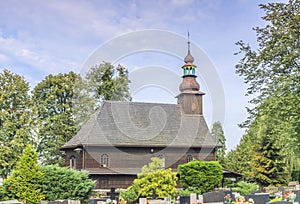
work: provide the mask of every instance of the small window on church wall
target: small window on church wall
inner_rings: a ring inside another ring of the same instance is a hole
[[[103,167],[108,167],[109,163],[109,158],[108,154],[102,154],[100,160],[100,165]]]
[[[187,162],[189,162],[193,160],[193,158],[192,154],[187,154],[186,158]]]
[[[76,157],[73,155],[71,155],[70,158],[70,168],[72,169],[76,169]]]

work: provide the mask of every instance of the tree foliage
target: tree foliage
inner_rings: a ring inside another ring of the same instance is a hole
[[[286,184],[290,180],[291,173],[288,168],[290,166],[286,163],[289,159],[285,153],[290,150],[284,147],[285,143],[279,138],[285,135],[273,133],[274,130],[270,124],[275,123],[266,116],[263,116],[258,119],[257,124],[256,133],[257,131],[257,138],[254,143],[254,152],[253,157],[250,163],[253,168],[250,175],[254,181],[258,183],[261,187],[270,186],[278,186]],[[286,137],[290,137],[287,134]],[[289,144],[289,142],[286,143]]]
[[[289,0],[288,3],[275,3],[261,4],[260,6],[267,14],[262,18],[269,23],[263,28],[256,27],[255,29],[257,36],[258,47],[256,51],[248,44],[241,41],[237,43],[240,47],[240,54],[245,54],[236,66],[237,73],[242,76],[244,76],[245,83],[249,83],[248,94],[259,93],[259,100],[273,94],[273,92],[285,82],[293,83],[299,81],[299,72],[300,40],[300,4],[299,0]],[[260,102],[256,100],[253,102]]]
[[[219,161],[220,164],[225,167],[226,163],[226,156],[225,158],[226,152],[226,140],[222,126],[220,122],[215,122],[213,125],[211,133],[212,135],[215,139],[218,145],[220,145],[216,153],[216,160]]]
[[[0,144],[1,142],[0,151],[0,176],[5,178],[11,171],[15,166],[21,155],[27,143],[32,142],[30,143],[34,143],[32,129],[31,131],[33,119],[31,115],[30,104],[31,103],[29,94],[28,93],[29,89],[29,85],[22,76],[13,73],[5,69],[0,75]]]
[[[227,163],[226,164],[226,168],[231,170],[237,172],[241,173],[245,175],[245,180],[247,181],[251,181],[251,179],[248,175],[252,170],[250,163],[253,157],[253,140],[252,135],[248,134],[246,134],[241,138],[240,142],[235,149],[227,153],[226,158]]]
[[[267,22],[266,26],[261,28],[257,27],[255,29],[258,43],[255,49],[241,40],[236,44],[240,46],[239,54],[243,56],[236,66],[236,70],[239,75],[244,77],[244,80],[248,85],[247,95],[256,95],[251,101],[255,108],[248,109],[250,115],[248,119],[242,126],[247,128],[246,136],[249,143],[241,144],[240,147],[247,148],[252,155],[246,154],[250,162],[249,176],[262,186],[275,185],[279,185],[288,182],[293,168],[299,167],[299,152],[300,130],[299,126],[300,118],[298,113],[300,110],[300,88],[299,84],[300,80],[300,18],[300,0],[290,0],[286,3],[275,3],[261,4],[260,6],[266,13],[263,19]],[[235,151],[231,156],[231,160],[235,162],[243,157],[244,151]]]
[[[216,161],[200,161],[196,160],[190,162],[186,164],[182,164],[178,166],[179,174],[180,178],[180,182],[184,189],[187,189],[191,187],[203,193],[211,191],[217,186],[219,185],[222,179],[223,175],[222,168],[220,164]]]
[[[151,197],[154,191],[159,198],[170,197],[174,197],[177,193],[176,184],[177,186],[177,177],[175,172],[172,172],[171,168],[167,169],[163,169],[162,166],[163,160],[157,157],[151,158],[151,162],[142,168],[142,172],[138,174],[137,179],[134,180],[133,185],[128,188],[127,192],[123,192],[121,196],[128,202],[132,202],[136,200],[138,196],[147,197]]]
[[[38,147],[38,151],[44,164],[57,164],[64,165],[64,153],[58,149],[72,138],[89,115],[93,111],[94,105],[93,100],[89,97],[88,93],[85,89],[83,81],[79,75],[72,72],[67,74],[49,75],[35,87],[33,93],[34,109],[37,115],[38,124],[37,125],[39,142]]]
[[[105,62],[101,64],[91,68],[91,70],[87,73],[86,78],[88,82],[90,91],[95,94],[94,96],[97,100],[98,107],[102,101],[106,100],[125,101],[131,101],[131,97],[129,91],[129,85],[130,81],[128,78],[128,73],[127,69],[120,65],[114,67],[111,63]]]
[[[157,157],[153,157],[152,156],[151,161],[148,165],[144,165],[142,168],[142,170],[141,174],[145,174],[157,171],[162,169],[163,167],[163,160]]]
[[[252,193],[257,190],[258,190],[258,185],[254,183],[250,183],[242,181],[239,181],[236,185],[236,187],[232,189],[234,190],[232,191],[239,193],[244,196],[248,195]]]
[[[145,174],[138,174],[138,178],[134,180],[134,185],[138,185],[138,192],[139,196],[146,197],[151,197],[154,191],[156,193],[159,198],[169,197],[173,197],[177,194],[176,183],[177,179],[176,174],[174,171],[173,173],[171,168],[167,169],[163,169],[157,170],[153,172],[149,172]]]
[[[88,199],[92,192],[96,183],[90,179],[87,171],[78,171],[64,167],[60,167],[56,165],[48,165],[41,168],[41,170],[44,174],[43,178],[39,180],[39,185],[45,195],[45,200],[49,201],[60,200],[64,199],[79,200],[83,201]]]
[[[38,156],[37,154],[31,145],[27,145],[23,155],[21,157],[15,169],[13,170],[12,175],[8,176],[8,178],[3,181],[3,187],[6,200],[15,199],[31,204],[37,204],[46,197],[45,196],[39,187],[38,182],[44,176],[38,164]]]

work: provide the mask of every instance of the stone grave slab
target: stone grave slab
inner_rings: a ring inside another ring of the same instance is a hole
[[[216,192],[212,192],[204,193],[203,196],[203,202],[206,203],[223,203],[224,199],[224,194],[223,192],[215,191]]]
[[[265,203],[269,202],[269,194],[267,193],[257,193],[255,194],[246,195],[245,197],[247,201],[248,200],[251,198],[254,200],[255,204],[267,204]]]

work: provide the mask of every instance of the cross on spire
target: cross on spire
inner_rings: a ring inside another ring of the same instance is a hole
[[[190,43],[189,36],[190,38],[189,30],[188,33],[188,54],[190,54]]]

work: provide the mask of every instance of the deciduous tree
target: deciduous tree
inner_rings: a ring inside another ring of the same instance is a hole
[[[31,110],[29,91],[29,85],[22,76],[13,73],[5,69],[0,75],[0,144],[0,176],[5,178],[11,171],[15,166],[17,162],[22,154],[25,147],[28,142],[34,143],[32,128],[33,119],[31,116],[32,111]]]
[[[105,100],[126,101],[131,101],[131,97],[129,91],[129,85],[130,81],[128,78],[128,72],[126,68],[120,65],[115,66],[107,62],[106,62],[91,68],[91,70],[87,73],[86,78],[88,82],[90,90],[94,95],[97,100],[97,108],[101,103],[101,102]]]
[[[252,95],[256,96],[250,101],[254,105],[254,109],[248,109],[250,115],[248,119],[242,126],[247,128],[247,135],[251,137],[253,157],[251,161],[252,169],[249,175],[262,186],[283,184],[289,180],[291,169],[297,165],[299,158],[295,158],[299,153],[300,130],[299,126],[300,118],[298,113],[300,110],[300,102],[299,98],[300,88],[299,84],[300,80],[300,0],[290,0],[285,3],[275,3],[261,4],[260,6],[266,13],[263,18],[267,23],[265,27],[258,27],[254,28],[257,35],[257,47],[253,47],[245,42],[241,41],[237,43],[240,47],[240,53],[243,56],[236,66],[236,70],[239,75],[244,77],[244,80],[248,85],[247,95]]]
[[[39,143],[38,146],[38,151],[44,164],[57,164],[64,165],[64,153],[58,149],[74,136],[80,127],[86,120],[87,118],[94,109],[94,104],[87,91],[83,81],[79,75],[73,72],[65,74],[49,75],[33,89],[33,94],[34,108],[38,122],[37,126]]]

